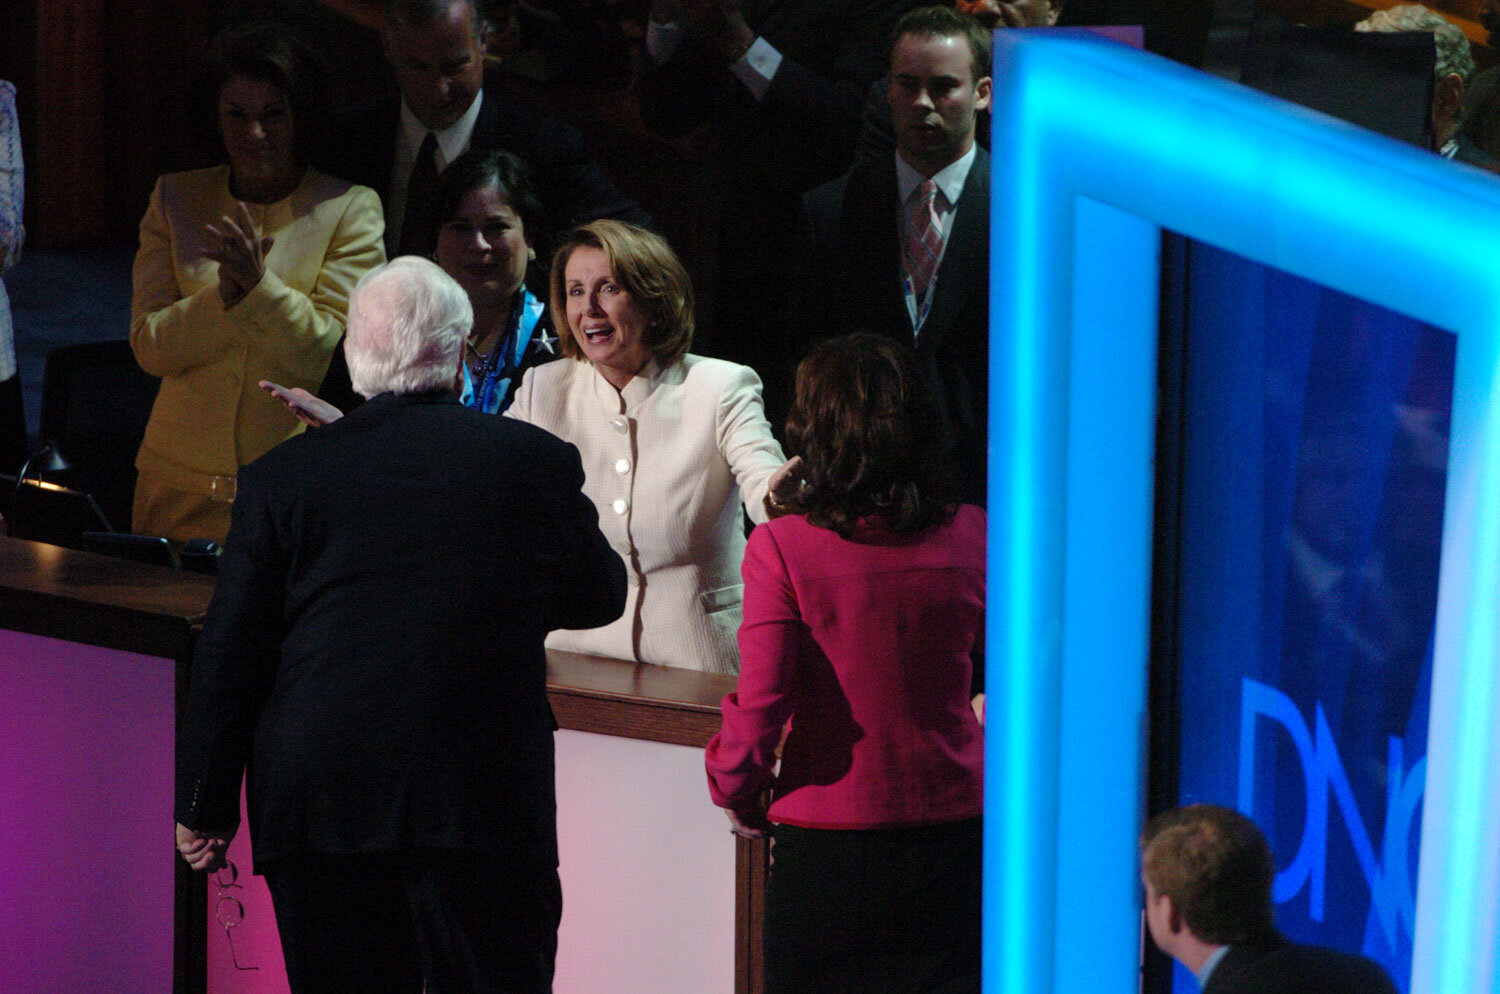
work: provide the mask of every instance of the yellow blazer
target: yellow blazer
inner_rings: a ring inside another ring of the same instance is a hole
[[[140,247],[134,263],[130,341],[140,366],[163,379],[136,463],[144,482],[184,492],[184,501],[221,495],[238,469],[303,428],[284,406],[257,389],[261,378],[317,391],[343,332],[350,292],[361,275],[384,260],[381,209],[375,192],[310,170],[290,197],[270,205],[248,205],[261,234],[274,237],[261,282],[242,300],[226,312],[218,294],[218,264],[205,256],[213,244],[204,226],[236,213],[236,202],[229,189],[229,166],[161,176],[140,227]],[[166,531],[138,519],[135,529],[160,534]]]
[[[598,508],[601,530],[625,562],[629,585],[624,616],[601,629],[553,631],[547,647],[666,665],[728,673],[738,672],[737,631],[741,617],[742,588],[740,568],[746,542],[740,498],[755,523],[766,521],[763,501],[770,479],[785,460],[763,413],[760,379],[750,367],[689,355],[662,369],[654,360],[618,394],[587,362],[563,359],[530,369],[526,375],[507,414],[546,429],[579,447],[585,473],[584,491]]]

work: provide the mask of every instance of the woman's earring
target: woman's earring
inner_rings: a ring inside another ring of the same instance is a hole
[[[529,247],[528,250],[528,261],[535,261],[537,257],[535,248]]]

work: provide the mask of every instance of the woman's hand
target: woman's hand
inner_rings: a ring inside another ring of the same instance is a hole
[[[262,238],[257,235],[253,219],[245,203],[238,203],[238,219],[222,216],[218,226],[211,224],[205,226],[210,235],[219,240],[219,247],[207,253],[208,257],[219,263],[219,292],[226,311],[238,303],[259,283],[265,272],[265,257],[272,247],[274,239],[269,236]]]
[[[769,480],[766,500],[771,512],[778,514],[787,512],[790,501],[800,492],[803,481],[802,477],[803,461],[801,456],[794,456],[781,466]]]
[[[258,384],[260,388],[285,405],[300,421],[312,427],[320,427],[337,420],[343,416],[343,412],[333,405],[318,398],[302,388],[286,388],[269,380],[261,380]]]
[[[767,837],[770,833],[771,826],[764,811],[758,811],[753,814],[746,812],[746,817],[743,821],[733,810],[725,808],[725,812],[731,824],[731,829],[734,834],[747,839],[755,839]]]

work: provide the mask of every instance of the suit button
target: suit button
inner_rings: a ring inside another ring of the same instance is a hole
[[[623,476],[629,473],[631,468],[630,461],[626,458],[620,458],[615,463],[614,468],[616,473]]]
[[[616,417],[611,419],[609,423],[611,428],[619,434],[624,435],[628,433],[629,429],[629,424],[626,418],[622,417]]]
[[[622,498],[614,501],[612,505],[614,512],[618,515],[623,515],[629,510],[629,502]]]

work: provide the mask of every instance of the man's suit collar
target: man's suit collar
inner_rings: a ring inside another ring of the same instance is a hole
[[[980,147],[975,142],[966,153],[931,177],[949,204],[956,204],[960,198],[975,164]],[[893,160],[897,177],[897,189],[898,203],[905,204],[910,198],[912,192],[925,179],[920,173],[901,158],[899,152],[893,152]]]
[[[434,133],[445,165],[450,163],[466,150],[470,145],[485,104],[485,92],[481,87],[463,117],[446,129]],[[429,129],[419,121],[406,104],[403,98],[399,98],[398,124],[395,139],[407,148],[408,158],[414,158]]]
[[[387,392],[371,398],[353,410],[337,423],[346,423],[353,427],[374,423],[396,411],[413,407],[439,405],[461,406],[457,397],[448,389],[399,394]]]
[[[1277,931],[1272,932],[1252,942],[1231,945],[1209,975],[1201,994],[1213,994],[1217,991],[1240,989],[1241,977],[1259,960],[1266,955],[1289,945],[1289,941]]]
[[[890,317],[881,327],[904,328],[909,336],[911,327],[899,282],[901,232],[897,222],[897,167],[894,156],[877,158],[849,173],[841,211],[846,228],[843,243],[858,255],[849,260],[850,271],[891,275],[869,289],[880,298],[880,312]],[[974,294],[988,293],[989,181],[990,155],[978,146],[956,206],[957,212],[948,240],[934,293],[933,302],[916,343],[917,350],[924,353],[935,349],[946,337],[957,315]]]
[[[988,153],[976,145],[974,159],[956,205],[957,211],[944,253],[930,309],[917,338],[917,349],[923,352],[935,349],[947,335],[959,310],[972,293],[986,294],[988,290],[989,186],[990,159]]]

